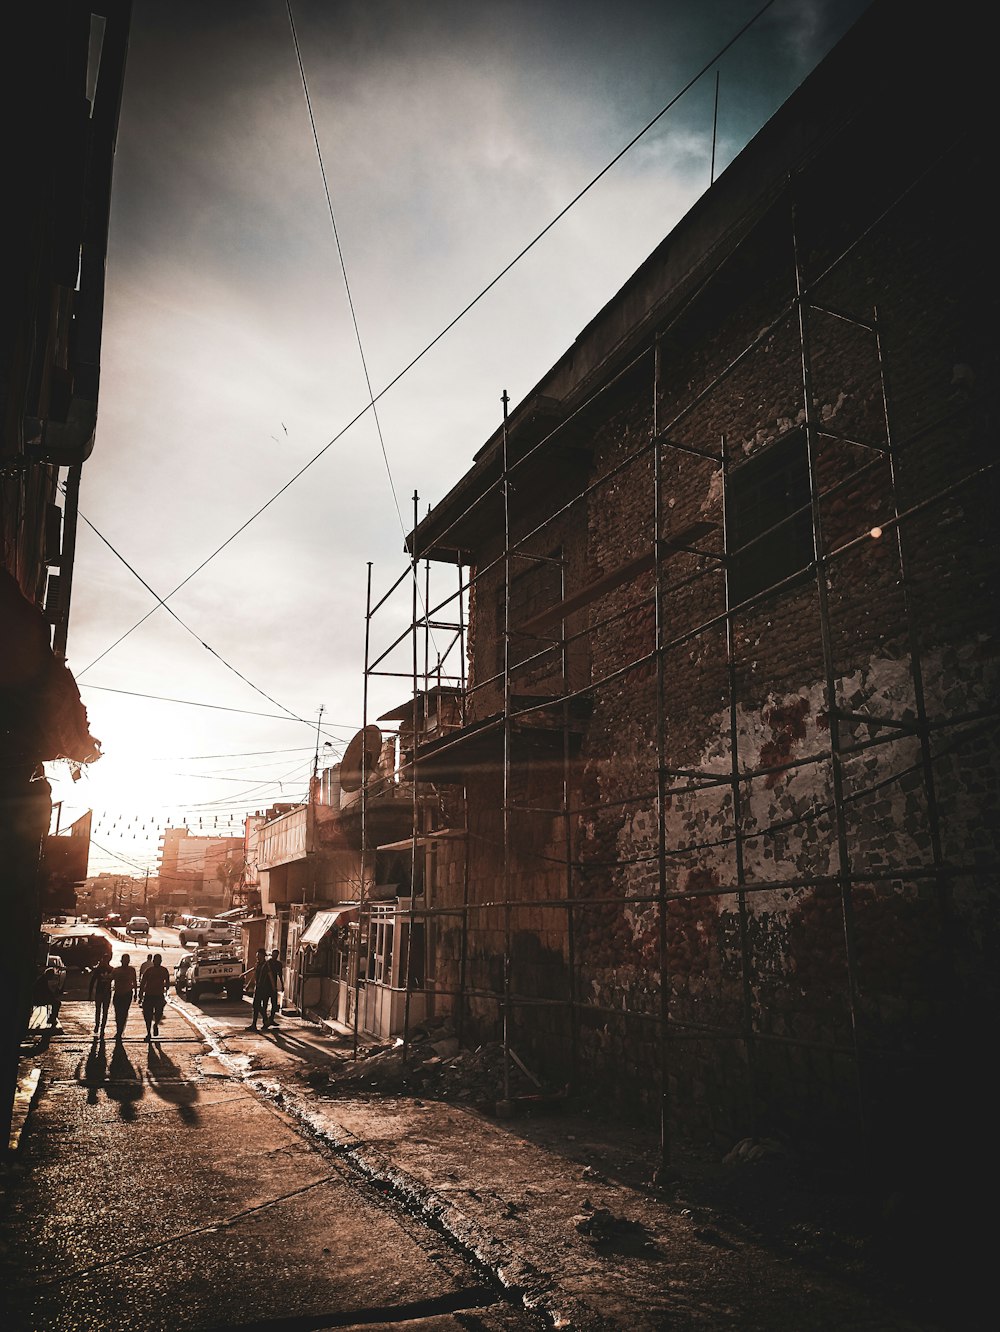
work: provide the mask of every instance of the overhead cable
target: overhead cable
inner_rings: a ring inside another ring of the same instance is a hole
[[[88,682],[81,682],[79,687],[104,692],[110,692],[127,696],[166,702],[175,704],[219,710],[288,722],[293,720],[298,721],[303,720],[290,715],[278,714],[267,714],[258,711],[208,703],[194,700],[188,700],[107,686],[94,685]],[[332,734],[334,739],[337,739],[336,734],[323,730],[322,735]]]
[[[129,562],[79,509],[77,514],[102,542],[183,629],[223,665],[257,693],[294,719],[311,727],[312,723],[300,717],[251,681],[216,650],[204,641],[156,592]]]
[[[759,10],[710,58],[643,128],[638,131],[610,161],[576,193],[562,209],[409,361],[326,443],[228,537],[147,613],[120,636],[82,671],[77,673],[77,679],[104,658],[170,600],[253,523],[390,391],[497,285],[618,162],[729,50],[774,4],[776,0],[766,0]]]
[[[400,530],[405,542],[406,531],[384,438],[381,422],[372,385],[338,229],[325,165],[291,6],[291,0],[286,0],[286,7],[314,145],[344,284],[370,405],[377,433]],[[411,570],[417,596],[426,616],[427,608],[420,590],[415,564]],[[433,630],[429,630],[432,642],[434,640]]]

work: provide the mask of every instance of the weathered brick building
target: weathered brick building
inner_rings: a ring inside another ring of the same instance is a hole
[[[410,911],[428,922],[433,1003],[505,1042],[546,1074],[662,1109],[664,1124],[730,1141],[745,1132],[854,1133],[907,1145],[948,1105],[972,1109],[982,1044],[996,1010],[998,779],[996,720],[995,284],[988,280],[985,188],[990,160],[974,62],[976,20],[920,31],[902,5],[877,3],[679,224],[476,455],[474,466],[410,536],[413,559],[466,571],[465,605],[451,611],[469,658],[459,678],[464,708],[455,729],[416,744],[417,837],[425,894]],[[419,634],[449,615],[441,601],[416,620]],[[434,822],[467,835],[434,840]]]

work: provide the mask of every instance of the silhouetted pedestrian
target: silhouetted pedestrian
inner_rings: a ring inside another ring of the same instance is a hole
[[[142,972],[139,983],[139,995],[146,1027],[145,1041],[150,1042],[152,1036],[159,1037],[159,1024],[163,1019],[167,989],[169,985],[170,978],[168,969],[162,965],[161,955],[157,954],[151,957],[149,967]]]
[[[130,964],[130,956],[123,953],[120,965],[112,970],[113,984],[113,993],[112,1000],[115,1013],[116,1026],[115,1041],[121,1041],[127,1024],[129,1008],[136,993],[137,983],[136,971]]]
[[[148,952],[145,960],[138,969],[138,982],[141,990],[141,985],[143,977],[153,964],[153,954]]]
[[[256,952],[256,961],[253,970],[244,973],[244,977],[254,976],[254,988],[252,1022],[247,1030],[258,1030],[257,1024],[258,1016],[261,1017],[262,1029],[266,1030],[271,1024],[268,1015],[272,1000],[276,994],[276,987],[274,974],[265,948],[258,948]]]
[[[279,952],[276,948],[270,953],[269,963],[274,979],[273,991],[270,1001],[270,1024],[275,1025],[279,1005],[278,998],[279,989],[283,994],[283,968]]]
[[[56,1027],[61,1004],[61,997],[62,979],[54,967],[46,966],[36,979],[33,997],[34,1005],[47,1008],[47,1024],[51,1027]]]
[[[89,987],[89,996],[95,1003],[94,1024],[94,1034],[104,1034],[112,995],[114,974],[107,958],[103,958],[92,971]]]

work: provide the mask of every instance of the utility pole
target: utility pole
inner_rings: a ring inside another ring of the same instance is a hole
[[[313,770],[312,775],[314,784],[318,776],[318,764],[320,744],[321,722],[322,715],[325,709],[325,705],[320,705],[317,719],[316,736],[316,741]]]

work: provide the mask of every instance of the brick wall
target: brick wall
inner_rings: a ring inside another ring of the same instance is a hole
[[[507,950],[514,996],[560,1004],[515,1007],[514,1041],[554,1068],[652,1105],[661,1091],[660,995],[665,984],[671,1021],[666,1066],[673,1109],[681,1128],[727,1139],[752,1129],[822,1134],[855,1122],[859,1094],[884,1128],[931,1069],[939,1092],[950,1045],[977,1027],[996,999],[991,953],[998,941],[995,880],[1000,807],[995,721],[997,691],[995,481],[975,474],[993,461],[988,424],[996,365],[984,290],[968,240],[981,161],[969,143],[925,174],[811,293],[803,340],[794,304],[791,198],[783,197],[664,336],[655,404],[652,354],[622,390],[589,408],[590,480],[608,484],[534,540],[539,551],[564,553],[567,595],[653,548],[655,435],[710,454],[662,448],[660,504],[664,535],[709,522],[698,553],[671,554],[662,567],[664,803],[659,809],[654,574],[646,572],[570,616],[567,631],[590,630],[573,652],[571,686],[589,679],[591,715],[571,768],[573,872],[567,874],[564,824],[562,808],[562,765],[519,766],[511,776],[511,856],[504,874],[501,772],[470,785],[468,1010],[484,1031],[497,1034]],[[811,378],[811,475],[818,540],[829,559],[819,582],[811,569],[735,608],[726,640],[725,480],[804,428],[803,345]],[[852,231],[862,232],[904,184],[881,179],[869,198],[824,211],[830,172],[818,165],[795,182],[799,252],[807,279],[823,272]],[[473,680],[496,671],[499,565],[475,589]],[[514,491],[516,533],[532,530],[557,493]],[[462,932],[457,922],[442,934],[444,970],[457,986]],[[660,947],[661,825],[667,914],[665,972]],[[496,532],[476,554],[483,568],[503,549]],[[568,999],[577,1001],[576,1051],[569,1051]],[[457,892],[463,873],[455,850],[447,890]],[[537,690],[558,686],[558,671],[532,678]],[[500,705],[496,687],[479,705],[480,717]],[[572,895],[575,909],[540,905]]]

